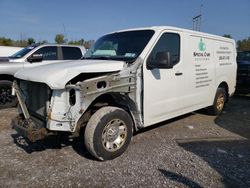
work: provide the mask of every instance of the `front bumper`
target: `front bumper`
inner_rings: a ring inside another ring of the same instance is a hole
[[[13,124],[13,127],[18,133],[26,138],[28,138],[31,142],[35,142],[35,141],[44,139],[47,135],[48,134],[47,130],[43,127],[39,127],[31,118],[29,119],[23,119],[23,118],[19,116],[12,120]]]

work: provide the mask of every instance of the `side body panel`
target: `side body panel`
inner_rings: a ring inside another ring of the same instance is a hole
[[[195,87],[195,80],[191,78],[194,73],[194,64],[189,57],[187,53],[186,49],[189,48],[189,43],[186,42],[186,34],[182,32],[178,31],[164,31],[162,34],[167,32],[179,34],[180,36],[180,61],[171,69],[158,69],[148,70],[146,66],[146,62],[148,57],[146,57],[143,67],[143,78],[144,84],[143,91],[144,111],[143,115],[145,127],[177,116],[191,111],[199,106],[201,102],[194,102],[194,100],[196,93],[194,93]]]
[[[236,59],[237,55],[236,50],[236,46],[234,41],[228,42],[217,41],[217,45],[214,53],[215,53],[216,73],[216,84],[218,87],[220,83],[225,82],[228,84],[228,89],[229,95],[233,95],[235,91],[236,85],[237,67],[237,63]]]
[[[171,69],[158,69],[148,70],[146,66],[147,56],[145,59],[143,67],[143,118],[145,127],[174,117],[206,107],[212,105],[216,91],[220,83],[225,82],[229,85],[229,95],[234,92],[236,73],[236,67],[235,46],[233,42],[225,41],[200,34],[194,34],[191,32],[178,32],[181,37],[181,49],[180,62]],[[182,73],[182,76],[176,76],[176,73]]]

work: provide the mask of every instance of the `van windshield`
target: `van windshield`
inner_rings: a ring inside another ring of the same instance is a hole
[[[151,38],[153,36],[154,32],[153,30],[138,30],[136,31],[130,31],[114,33],[106,35],[97,40],[93,47],[89,50],[87,52],[84,57],[86,59],[101,59],[120,60],[128,62],[132,62],[136,60],[136,59],[141,53]]]
[[[8,58],[13,59],[22,58],[23,57],[32,50],[38,46],[39,45],[33,45],[29,46],[25,48],[24,48],[21,50],[17,52]]]

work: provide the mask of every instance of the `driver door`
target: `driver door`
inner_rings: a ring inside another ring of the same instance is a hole
[[[189,87],[191,83],[188,80],[188,70],[182,57],[182,34],[177,32],[175,33],[171,32],[167,32],[162,34],[157,42],[146,59],[143,66],[143,109],[144,125],[147,126],[166,120],[184,113],[183,112],[190,106],[189,95]],[[168,60],[169,66],[164,68],[159,68],[152,66],[149,69],[149,63],[154,63],[163,57],[164,58],[163,54],[167,54]]]
[[[28,68],[38,66],[52,63],[56,63],[61,61],[63,60],[60,60],[57,46],[46,46],[42,47],[33,53],[31,56],[33,55],[42,54],[43,58],[42,61],[38,62],[33,62],[31,63],[27,61],[24,65],[24,68]]]

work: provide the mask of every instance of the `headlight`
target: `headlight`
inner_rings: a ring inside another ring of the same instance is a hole
[[[74,106],[76,102],[76,94],[75,89],[70,89],[69,92],[69,104],[72,106]]]

